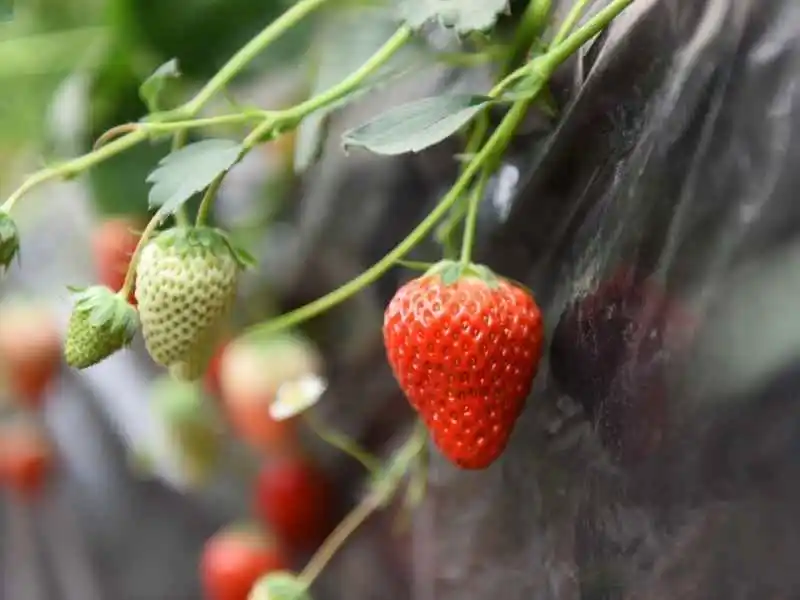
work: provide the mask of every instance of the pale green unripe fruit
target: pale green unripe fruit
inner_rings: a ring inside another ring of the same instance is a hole
[[[161,233],[147,244],[143,250],[137,267],[136,294],[142,331],[147,349],[154,361],[168,368],[175,366],[176,375],[183,379],[195,379],[202,375],[204,365],[199,365],[210,357],[209,347],[213,346],[222,325],[226,320],[235,300],[238,278],[242,264],[224,234],[214,229],[203,227],[178,227]]]

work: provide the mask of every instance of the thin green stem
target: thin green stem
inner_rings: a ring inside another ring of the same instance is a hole
[[[304,415],[304,419],[308,426],[318,437],[330,445],[351,457],[362,465],[366,470],[372,474],[377,474],[380,469],[380,463],[377,458],[361,447],[353,440],[344,435],[329,429],[320,423],[314,415],[312,411],[307,411]]]
[[[134,285],[137,266],[143,250],[154,233],[165,217],[159,210],[151,219],[143,231],[137,243],[137,245],[131,257],[123,284],[118,294],[125,299],[129,297]]]
[[[487,169],[484,169],[478,178],[472,193],[469,199],[468,208],[464,228],[463,239],[461,248],[460,261],[461,265],[466,265],[470,263],[477,229],[477,217],[480,204],[483,198],[488,177]]]
[[[196,218],[195,225],[198,227],[202,226],[206,224],[217,195],[219,189],[227,171],[223,171],[217,175],[208,187],[201,201]]]
[[[342,520],[317,551],[300,574],[299,579],[306,587],[310,587],[333,557],[352,535],[370,516],[381,508],[380,499],[374,494],[370,494],[360,503]]]
[[[491,137],[468,165],[454,185],[439,203],[410,234],[379,261],[356,277],[335,290],[301,307],[262,324],[253,327],[251,331],[261,333],[272,333],[295,325],[316,316],[351,297],[367,286],[372,284],[427,236],[439,221],[462,196],[468,187],[470,182],[490,157],[502,152],[506,144],[526,113],[528,101],[519,101],[513,105]]]
[[[574,0],[574,1],[570,9],[556,34],[551,42],[551,46],[555,46],[564,41],[569,33],[573,29],[580,19],[583,13],[592,0]]]
[[[308,15],[328,0],[300,0],[286,11],[240,49],[212,78],[185,107],[189,115],[193,116],[219,91],[224,88],[259,54],[268,46]]]
[[[567,39],[551,46],[551,50],[510,74],[493,87],[488,96],[498,97],[515,82],[538,71],[540,86],[532,88],[532,97],[536,97],[542,89],[551,72],[579,48],[607,26],[607,25],[634,0],[616,0]],[[447,245],[456,228],[468,210],[468,205],[464,203],[456,206],[448,218],[438,229],[437,238],[442,244]],[[561,39],[566,35],[579,17],[582,5],[586,4],[585,0],[577,0],[562,29],[555,39]]]
[[[146,126],[139,126],[123,136],[70,161],[65,162],[58,166],[44,169],[30,176],[3,204],[2,209],[9,211],[21,197],[35,187],[50,180],[76,175],[146,140],[149,132],[148,128],[170,131],[187,127],[238,122],[239,117],[231,115],[200,120],[201,125],[195,125],[198,121],[185,121],[193,118],[217,92],[221,90],[254,58],[268,46],[297,23],[328,0],[300,0],[254,37],[233,56],[198,93],[194,98],[173,112],[179,124],[174,127],[165,123],[150,123]]]
[[[549,73],[606,28],[624,9],[631,5],[634,0],[613,0],[607,6],[563,41],[557,44],[552,44],[550,49],[543,57],[546,63],[545,71]]]
[[[323,92],[286,110],[275,112],[268,117],[246,137],[243,143],[243,148],[247,151],[257,144],[266,133],[274,127],[281,127],[285,124],[292,126],[310,114],[337,101],[353,92],[371,75],[387,62],[411,39],[413,32],[408,26],[403,25],[395,32],[391,38],[360,67],[340,82]]]
[[[424,429],[419,423],[392,460],[385,473],[385,481],[373,487],[371,491],[340,523],[308,562],[298,578],[306,587],[310,587],[331,559],[361,525],[374,513],[380,509],[397,489],[413,462],[425,448],[426,436]]]
[[[513,46],[504,64],[502,75],[507,76],[524,59],[531,47],[540,37],[547,25],[552,7],[552,0],[530,0],[518,26]]]
[[[100,163],[113,156],[138,144],[147,137],[145,132],[137,130],[130,133],[109,143],[101,148],[59,165],[43,169],[27,178],[23,183],[5,202],[1,208],[9,213],[17,201],[30,190],[39,185],[56,178],[74,176],[95,165]]]
[[[185,145],[188,135],[188,131],[185,129],[181,129],[175,133],[172,143],[172,152],[176,151]],[[182,204],[175,213],[175,221],[178,226],[189,226],[189,221],[185,205]]]
[[[249,110],[245,112],[219,115],[210,117],[188,119],[172,121],[144,121],[136,125],[152,133],[167,132],[185,129],[194,129],[227,125],[236,125],[253,121],[260,121],[272,115],[272,111],[260,110]]]

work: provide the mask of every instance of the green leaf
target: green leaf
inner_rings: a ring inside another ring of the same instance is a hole
[[[280,571],[267,574],[258,581],[252,589],[247,600],[313,600],[306,586],[294,573]]]
[[[397,25],[393,15],[380,7],[359,4],[331,7],[318,22],[320,27],[315,42],[318,59],[310,95],[315,96],[336,85],[361,67],[396,31]],[[303,172],[315,162],[319,155],[326,128],[327,118],[331,113],[389,80],[409,71],[414,64],[418,64],[422,53],[416,44],[408,44],[379,69],[365,80],[358,91],[335,103],[306,117],[298,128],[295,146],[294,167],[296,172]]]
[[[147,178],[147,182],[153,184],[149,194],[149,203],[151,208],[159,208],[165,217],[173,213],[196,193],[202,191],[220,174],[231,168],[237,161],[242,148],[239,143],[224,139],[208,139],[187,146],[166,156]]]
[[[509,0],[398,0],[397,8],[399,15],[411,28],[418,29],[429,21],[435,20],[446,27],[453,28],[459,33],[467,33],[473,31],[484,31],[490,29],[496,22],[499,14],[509,12]]]
[[[151,75],[142,84],[139,89],[140,97],[147,106],[150,112],[156,112],[160,110],[159,101],[163,92],[170,80],[180,78],[180,73],[177,59],[173,59],[163,64]]]
[[[430,97],[393,108],[365,124],[343,133],[343,145],[345,149],[352,147],[362,147],[377,154],[394,155],[410,152],[418,152],[442,141],[456,132],[467,123],[480,111],[494,100],[486,96],[466,94],[455,94],[442,96]]]

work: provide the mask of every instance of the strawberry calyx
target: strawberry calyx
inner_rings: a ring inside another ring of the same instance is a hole
[[[104,286],[95,285],[83,288],[69,287],[76,297],[68,326],[64,349],[66,363],[77,369],[85,369],[98,363],[130,344],[138,328],[138,313],[122,294]]]
[[[217,228],[202,226],[176,226],[160,233],[151,240],[161,248],[165,249],[169,248],[175,250],[182,257],[191,255],[199,251],[208,252],[214,255],[220,256],[231,255],[242,269],[255,265],[255,259],[243,249],[232,242],[227,233]]]
[[[467,278],[478,279],[482,281],[492,288],[496,288],[500,282],[500,278],[490,269],[483,265],[472,263],[463,263],[458,261],[448,260],[443,260],[436,263],[426,271],[425,276],[438,276],[444,285],[451,285],[457,282],[458,280]]]
[[[0,210],[0,266],[7,270],[14,259],[19,256],[20,244],[19,231],[15,222],[7,212]]]

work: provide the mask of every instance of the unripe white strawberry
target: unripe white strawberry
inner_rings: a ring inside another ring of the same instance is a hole
[[[221,326],[227,318],[235,299],[239,274],[247,258],[234,248],[223,232],[207,227],[178,227],[162,232],[150,241],[143,250],[137,268],[136,293],[142,330],[147,349],[154,361],[173,370],[183,379],[195,379],[203,373],[197,361],[207,362]]]

